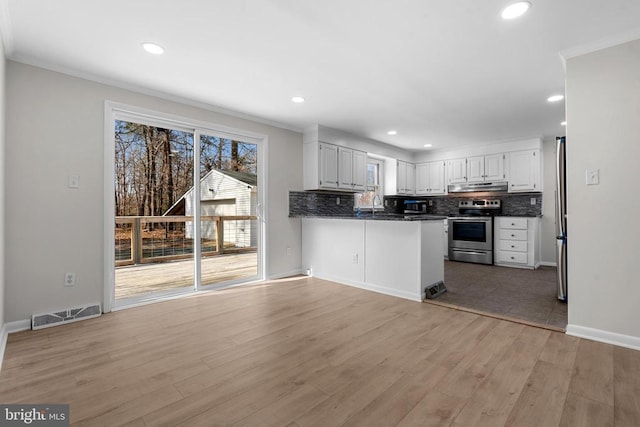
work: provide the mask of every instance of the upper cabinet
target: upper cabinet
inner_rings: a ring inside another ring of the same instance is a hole
[[[368,155],[365,149],[356,149],[363,146],[361,139],[337,130],[319,125],[315,125],[305,129],[303,136],[303,190],[329,190],[351,192],[361,192],[366,190],[366,179]]]
[[[367,154],[364,152],[343,147],[338,147],[338,188],[350,191],[364,191],[366,187],[366,172]]]
[[[505,164],[507,161],[507,155],[502,153],[489,155],[470,157],[467,160],[467,182],[487,182],[502,181],[507,180],[505,168]]]
[[[416,180],[415,195],[440,195],[445,194],[446,190],[445,179],[445,161],[436,161],[434,162],[421,163],[416,165]]]
[[[509,192],[543,192],[542,155],[542,139],[535,138],[504,142],[476,147],[467,147],[448,152],[424,153],[407,153],[399,149],[384,146],[374,141],[320,125],[314,125],[304,130],[303,138],[304,190],[327,190],[357,192],[367,191],[366,183],[368,151],[383,161],[383,172],[379,178],[383,185],[384,195],[419,196],[431,196],[448,194],[448,190],[456,191],[475,190],[487,187],[491,183],[499,183],[491,189],[501,189],[506,185]],[[468,188],[452,188],[448,186],[462,187],[466,184]],[[417,163],[411,159],[420,159]]]
[[[452,184],[467,183],[467,158],[458,158],[458,159],[447,160],[447,176],[448,174],[447,184]]]
[[[396,194],[409,195],[413,195],[415,192],[415,166],[414,164],[399,160],[397,160],[396,187]]]
[[[367,153],[322,142],[304,143],[303,153],[304,173],[304,190],[328,189],[348,191],[364,191],[366,184],[366,167]]]
[[[329,189],[338,189],[338,146],[315,141],[317,142],[303,144],[303,188],[306,190]]]
[[[489,182],[500,182],[508,180],[508,175],[509,153],[498,153],[492,154],[453,159],[446,161],[447,177],[446,184],[459,184]]]
[[[541,157],[539,149],[510,152],[508,192],[528,192],[533,191],[535,192],[542,191],[541,178]]]

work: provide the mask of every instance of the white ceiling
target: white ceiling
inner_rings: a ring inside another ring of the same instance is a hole
[[[511,22],[500,19],[500,12],[511,0],[226,0],[121,0],[99,1],[75,0],[0,0],[1,25],[7,58],[129,87],[137,87],[254,116],[296,129],[317,123],[419,151],[428,142],[436,149],[479,143],[564,134],[564,102],[549,104],[546,97],[564,91],[564,71],[560,52],[640,38],[640,0],[531,0],[533,6],[525,16]],[[155,57],[144,52],[139,45],[148,40],[166,47],[165,55]],[[306,98],[305,104],[293,104],[289,99],[297,94]],[[397,130],[397,136],[386,135],[391,128]]]

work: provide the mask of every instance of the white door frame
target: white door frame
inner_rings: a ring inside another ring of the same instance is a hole
[[[266,206],[268,185],[267,176],[268,135],[261,134],[212,123],[106,100],[104,118],[104,283],[103,312],[110,312],[115,306],[115,237],[114,233],[115,213],[115,163],[114,159],[115,145],[115,135],[114,128],[115,120],[127,120],[154,126],[167,127],[193,133],[194,143],[194,195],[198,198],[200,193],[199,160],[199,136],[203,134],[238,140],[256,144],[258,148],[258,163],[257,172],[259,189],[257,210],[258,222],[258,278],[263,281],[266,277],[266,243],[267,229]],[[200,275],[201,268],[200,229],[200,209],[195,209],[194,214],[194,290],[201,290]]]

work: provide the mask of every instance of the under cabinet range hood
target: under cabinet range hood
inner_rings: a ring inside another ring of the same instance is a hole
[[[451,193],[476,192],[487,192],[491,191],[496,192],[506,192],[508,189],[508,182],[480,182],[478,183],[470,183],[452,184],[448,185],[448,192]]]

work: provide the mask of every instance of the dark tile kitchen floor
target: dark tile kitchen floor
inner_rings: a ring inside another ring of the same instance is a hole
[[[502,317],[515,319],[543,326],[565,330],[567,323],[567,304],[556,299],[556,268],[545,266],[532,270],[457,262],[445,261],[445,284],[448,291],[432,301],[442,303]]]

